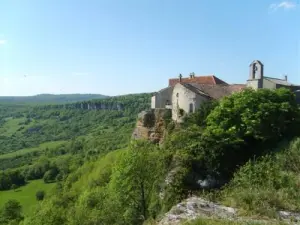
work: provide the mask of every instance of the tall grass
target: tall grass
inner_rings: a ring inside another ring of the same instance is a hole
[[[224,204],[239,208],[241,209],[241,213],[244,214],[258,215],[272,217],[276,217],[277,211],[281,210],[296,211],[300,211],[300,138],[297,138],[287,147],[271,155],[266,156],[254,161],[250,161],[237,172],[232,180],[221,193],[221,198]]]

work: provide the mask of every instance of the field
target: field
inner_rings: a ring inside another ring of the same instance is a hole
[[[21,125],[21,124],[25,122],[26,118],[22,117],[23,118],[18,118],[14,119],[10,117],[8,118],[6,118],[5,121],[6,121],[2,127],[0,127],[0,133],[1,135],[9,137],[16,133],[20,129]],[[22,125],[27,128],[29,126],[27,125]]]
[[[28,185],[21,187],[15,190],[4,191],[0,191],[0,208],[4,207],[3,206],[8,200],[13,199],[18,200],[21,204],[23,208],[23,211],[25,215],[29,215],[33,212],[32,208],[33,209],[37,202],[35,195],[38,190],[43,190],[47,195],[47,193],[50,189],[54,187],[55,183],[47,184],[44,183],[43,180],[34,180],[36,181],[31,181]]]
[[[57,147],[67,142],[68,141],[51,141],[53,142],[48,142],[41,144],[37,147],[21,149],[20,150],[8,153],[1,155],[0,153],[0,159],[6,159],[15,157],[23,155],[29,153],[39,151],[41,151],[47,148],[49,149]]]

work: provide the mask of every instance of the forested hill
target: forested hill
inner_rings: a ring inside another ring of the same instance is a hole
[[[39,105],[38,108],[50,109],[73,109],[96,110],[111,110],[126,111],[131,113],[136,114],[145,109],[150,108],[150,100],[153,93],[141,93],[139,94],[131,94],[118,96],[110,97],[99,99],[94,99],[63,104],[57,104]]]
[[[79,136],[84,136],[92,134],[97,136],[109,133],[113,137],[118,137],[117,133],[123,129],[122,133],[127,140],[131,135],[136,119],[138,113],[143,110],[150,108],[150,93],[127,95],[104,99],[66,104],[40,104],[36,105],[26,104],[0,104],[0,155],[5,153],[17,151],[22,149],[35,147],[46,142],[61,141],[66,141]],[[94,110],[87,110],[87,104],[101,106]],[[106,137],[107,141],[110,138]],[[121,143],[128,143],[126,141]]]
[[[24,104],[30,103],[37,104],[58,104],[71,103],[81,101],[85,101],[93,99],[101,99],[109,97],[104,95],[98,94],[61,94],[57,95],[51,94],[39,94],[41,95],[29,96],[0,96],[0,103],[4,103],[19,104],[23,103]]]

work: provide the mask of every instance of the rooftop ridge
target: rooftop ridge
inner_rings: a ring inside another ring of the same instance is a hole
[[[266,76],[264,76],[264,78],[271,79],[273,79],[285,81],[285,79],[283,78],[278,78]]]

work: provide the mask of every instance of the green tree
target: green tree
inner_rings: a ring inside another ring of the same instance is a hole
[[[42,201],[43,200],[45,196],[45,192],[43,191],[37,191],[36,194],[36,198],[38,201]]]
[[[261,89],[256,91],[251,89],[238,93],[232,95],[221,100],[219,104],[211,111],[206,120],[207,126],[203,133],[199,139],[199,144],[193,149],[195,154],[201,161],[205,162],[205,168],[215,174],[222,174],[222,176],[231,177],[232,173],[240,166],[253,157],[257,157],[267,153],[280,141],[287,139],[291,139],[300,134],[299,125],[300,127],[300,112],[295,100],[295,95],[288,89],[283,88],[278,90]]]
[[[22,212],[22,208],[20,203],[16,200],[10,200],[5,203],[3,208],[2,211],[1,216],[3,221],[7,223],[14,221],[20,221],[23,219]]]
[[[150,206],[152,201],[156,201],[152,198],[158,198],[159,190],[159,185],[164,174],[163,166],[162,153],[156,149],[156,145],[154,145],[145,141],[138,141],[131,144],[128,151],[124,155],[122,159],[115,168],[110,185],[110,190],[116,202],[115,206],[118,207],[117,211],[121,214],[120,221],[124,220],[126,224],[141,224],[150,217],[150,214],[155,214],[155,212],[151,212]]]

